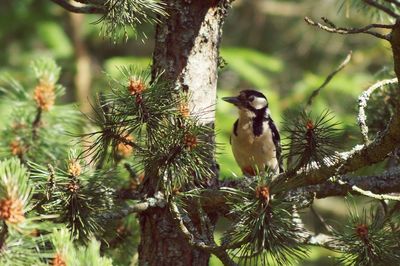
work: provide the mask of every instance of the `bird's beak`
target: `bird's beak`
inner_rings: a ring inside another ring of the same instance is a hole
[[[240,99],[237,97],[224,97],[221,99],[229,103],[233,104],[237,106],[239,106],[241,103]]]

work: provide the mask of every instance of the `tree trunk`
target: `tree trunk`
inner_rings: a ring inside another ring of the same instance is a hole
[[[190,97],[189,107],[192,115],[200,116],[200,122],[213,125],[215,116],[214,109],[216,100],[217,77],[219,53],[218,49],[221,37],[223,23],[229,4],[228,0],[165,0],[169,16],[162,19],[161,23],[157,27],[155,48],[153,56],[153,77],[158,73],[163,73],[162,78],[175,83],[177,90],[181,89],[189,93]],[[172,218],[168,209],[154,209],[140,215],[141,239],[139,250],[139,265],[194,265],[199,266],[208,264],[210,254],[203,251],[192,248],[182,236]],[[145,191],[154,191],[154,188],[150,188]]]
[[[74,79],[76,98],[79,104],[79,110],[85,114],[88,114],[92,112],[92,107],[89,101],[91,97],[92,73],[91,60],[89,52],[86,46],[85,40],[83,36],[83,28],[84,16],[83,14],[69,13],[71,29],[72,31],[72,39],[73,41],[76,60],[76,73]]]

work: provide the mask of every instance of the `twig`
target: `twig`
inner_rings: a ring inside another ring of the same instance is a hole
[[[394,222],[392,221],[391,217],[391,213],[389,211],[389,207],[385,200],[380,200],[380,203],[383,210],[384,215],[383,220],[383,222],[387,221],[394,235],[395,233],[396,235],[396,226]],[[396,238],[399,239],[399,237]],[[396,202],[399,203],[400,203],[400,202]]]
[[[67,1],[65,0],[50,0],[53,2],[59,5],[65,9],[71,12],[77,13],[94,14],[104,14],[106,11],[103,7],[90,5],[84,6],[79,7],[71,4]]]
[[[2,227],[0,233],[0,249],[3,249],[8,235],[8,227],[5,221],[2,222]]]
[[[126,163],[123,164],[124,168],[128,171],[130,179],[134,179],[138,178],[138,174],[137,173],[130,164],[126,162]]]
[[[336,242],[335,243],[335,238],[329,235],[324,234],[320,234],[314,235],[309,232],[304,243],[305,244],[316,246],[320,246],[331,250],[342,251],[343,251],[343,246]]]
[[[400,196],[394,196],[390,195],[378,194],[371,192],[372,191],[362,189],[356,185],[350,185],[351,189],[356,192],[357,192],[362,195],[373,198],[379,200],[391,200],[400,201]],[[347,185],[347,183],[340,180],[338,181],[340,185]]]
[[[55,171],[52,165],[50,164],[48,164],[47,167],[49,173],[46,191],[46,197],[48,201],[52,196],[52,191],[55,187],[55,180],[54,182],[55,176]]]
[[[346,57],[340,65],[331,73],[327,76],[325,80],[317,89],[313,91],[308,100],[306,106],[305,110],[309,109],[312,104],[314,98],[319,94],[320,90],[324,88],[332,79],[333,77],[347,65],[351,59],[352,53],[352,51],[350,51],[347,55]]]
[[[369,30],[375,28],[380,28],[391,29],[395,26],[391,25],[377,24],[371,24],[361,28],[347,28],[337,27],[331,22],[326,18],[322,18],[325,23],[329,25],[328,26],[314,21],[308,17],[305,17],[304,20],[309,24],[317,27],[328,32],[342,34],[356,34],[363,33],[372,35],[378,38],[388,40],[389,42],[389,35],[385,35]]]
[[[318,219],[325,229],[327,231],[331,233],[333,232],[333,230],[332,226],[331,226],[327,223],[326,222],[324,218],[316,211],[313,205],[310,205],[310,209],[314,216]]]
[[[98,5],[100,6],[104,5],[107,1],[108,0],[75,0],[73,1],[78,2],[84,4]]]
[[[138,200],[142,198],[142,197],[141,193],[137,191],[133,191],[132,189],[128,188],[129,189],[122,188],[118,190],[116,194],[116,197],[123,200],[129,200],[127,199],[134,200]]]
[[[191,232],[192,231],[194,232],[198,231],[193,227],[190,232],[184,222],[179,211],[178,206],[174,203],[170,201],[170,209],[173,216],[180,230],[187,241],[192,246],[213,254],[219,258],[224,265],[233,266],[237,265],[229,256],[227,252],[222,248],[214,243],[206,243],[205,241],[195,237]]]
[[[38,133],[39,128],[41,123],[42,109],[39,107],[38,106],[35,118],[32,124],[32,137],[34,140],[37,139]]]
[[[399,18],[399,15],[395,13],[395,12],[391,10],[387,7],[373,0],[363,0],[363,2],[376,8],[384,12],[390,16],[392,16],[394,18]]]
[[[324,198],[332,196],[343,196],[353,192],[379,199],[399,200],[399,197],[388,195],[386,193],[400,192],[400,168],[394,168],[380,175],[374,176],[340,176],[336,182],[328,181],[318,185],[313,185],[301,188],[298,188],[295,194],[310,193],[314,194],[316,198]]]
[[[394,4],[399,7],[400,7],[400,2],[397,1],[399,0],[384,0],[387,2]]]
[[[100,214],[101,218],[108,220],[116,219],[120,219],[123,218],[132,213],[138,213],[146,211],[151,208],[163,208],[167,205],[166,204],[165,200],[162,198],[148,198],[144,200],[144,201],[130,205],[120,210],[108,213]]]
[[[367,101],[368,101],[371,94],[377,89],[389,84],[393,84],[398,82],[397,78],[392,78],[394,79],[388,79],[380,81],[376,83],[371,86],[359,96],[358,103],[359,111],[357,119],[364,141],[367,145],[370,141],[368,137],[368,132],[369,130],[367,125],[366,124],[366,120],[367,118],[365,112],[365,108],[367,105]]]

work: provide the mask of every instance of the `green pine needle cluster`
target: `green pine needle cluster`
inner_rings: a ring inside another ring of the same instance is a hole
[[[73,243],[71,238],[70,233],[66,228],[62,228],[54,231],[52,235],[51,242],[54,249],[54,253],[51,257],[51,261],[52,265],[63,265],[86,266],[95,266],[99,265],[106,266],[113,266],[112,261],[108,258],[100,256],[100,243],[93,238],[89,242],[87,246],[77,246]]]
[[[97,126],[99,130],[85,135],[84,138],[92,139],[92,143],[84,153],[99,163],[103,163],[106,157],[115,159],[121,144],[129,147],[135,152],[136,169],[143,169],[146,174],[147,181],[154,183],[155,190],[160,190],[169,196],[174,190],[184,190],[204,184],[208,178],[213,177],[211,155],[214,149],[211,140],[213,136],[213,129],[199,123],[195,118],[189,117],[188,96],[178,92],[176,88],[156,77],[152,80],[149,71],[138,72],[131,68],[123,68],[121,71],[123,78],[118,80],[111,78],[110,83],[111,89],[109,93],[101,97],[94,116],[90,118]]]
[[[288,152],[284,155],[292,160],[293,169],[298,169],[304,167],[307,169],[315,164],[320,165],[328,165],[333,162],[334,162],[337,157],[336,151],[340,145],[340,131],[337,127],[339,124],[333,121],[334,117],[330,111],[325,111],[315,118],[308,113],[303,112],[286,119],[283,130],[287,132],[289,143],[283,146],[283,150]]]
[[[10,106],[9,113],[4,113],[4,119],[8,122],[5,127],[0,132],[0,137],[2,141],[0,145],[0,156],[5,157],[16,156],[25,162],[32,160],[36,162],[45,163],[50,160],[55,161],[66,156],[66,150],[68,150],[68,142],[72,139],[66,135],[70,131],[75,131],[82,125],[82,121],[79,117],[79,112],[70,105],[56,105],[57,99],[63,95],[65,90],[63,86],[57,83],[60,75],[60,69],[53,60],[47,58],[34,61],[31,65],[31,70],[34,75],[28,76],[24,85],[10,77],[5,78],[5,83],[9,85],[0,89],[4,94],[5,100]]]
[[[294,223],[294,211],[292,203],[286,201],[282,196],[269,194],[269,178],[259,178],[259,182],[254,182],[247,190],[238,190],[229,188],[225,188],[227,195],[227,199],[231,206],[231,215],[236,218],[231,229],[225,234],[222,241],[223,245],[235,247],[231,252],[234,256],[238,258],[240,263],[244,265],[274,265],[274,263],[281,265],[290,265],[307,255],[306,249],[302,247],[298,240],[301,239],[301,230],[299,226]]]
[[[115,211],[124,206],[115,197],[118,186],[114,181],[117,174],[114,167],[106,171],[96,169],[86,161],[79,158],[79,152],[71,150],[72,146],[79,151],[83,148],[81,143],[73,142],[70,132],[79,132],[82,128],[83,121],[74,107],[67,105],[56,105],[57,100],[64,92],[64,88],[57,83],[60,75],[60,69],[51,59],[36,60],[31,66],[33,76],[27,75],[23,84],[8,77],[8,86],[2,89],[7,102],[12,108],[4,116],[5,122],[0,134],[2,140],[0,158],[6,160],[0,161],[0,248],[0,265],[7,265],[64,265],[52,263],[54,252],[51,243],[54,228],[67,227],[73,240],[88,244],[92,251],[77,248],[77,254],[72,265],[103,265],[99,256],[99,244],[91,244],[92,237],[103,238],[103,228],[111,225],[104,214]],[[94,263],[87,263],[92,259]]]
[[[139,33],[137,29],[138,26],[144,23],[148,23],[153,24],[159,22],[159,16],[166,16],[165,6],[161,1],[155,0],[108,0],[104,5],[106,10],[105,14],[98,22],[103,22],[102,27],[103,34],[111,38],[115,42],[121,39],[127,40],[130,35],[136,38]],[[145,34],[141,31],[141,35],[146,38]]]
[[[342,0],[339,7],[339,11],[344,12],[348,17],[351,11],[351,10],[355,10],[356,12],[360,12],[378,21],[382,21],[393,20],[386,13],[382,12],[375,8],[370,8],[372,7],[364,2],[365,1],[359,0]],[[375,0],[373,1],[384,7],[399,14],[400,8],[390,1],[384,0]]]
[[[50,164],[46,168],[31,162],[32,172],[32,176],[38,191],[37,196],[40,200],[36,208],[38,212],[57,215],[56,223],[65,224],[70,231],[75,239],[86,242],[93,236],[99,236],[103,231],[103,223],[101,214],[116,209],[114,197],[115,191],[108,180],[111,180],[111,172],[107,173],[99,171],[95,171],[88,167],[85,167],[84,161],[78,159],[75,153],[73,153],[63,167],[54,169]]]
[[[391,230],[390,221],[386,220],[382,214],[373,207],[369,212],[365,209],[360,213],[355,210],[354,206],[350,211],[349,221],[341,231],[335,231],[335,236],[336,239],[344,249],[343,252],[343,256],[339,258],[340,262],[346,265],[358,265],[362,266],[373,265],[397,265],[400,260],[399,241],[399,237],[398,233]]]
[[[43,201],[44,193],[34,193],[35,188],[40,191],[42,182],[37,182],[41,174],[35,173],[30,176],[27,168],[16,158],[0,161],[0,218],[2,222],[0,232],[0,265],[48,265],[48,261],[53,265],[63,265],[62,260],[69,265],[112,265],[111,260],[99,256],[100,244],[91,237],[95,234],[87,234],[96,223],[84,213],[94,211],[97,215],[106,209],[110,210],[113,206],[101,209],[99,202],[90,206],[93,201],[102,201],[103,205],[108,205],[104,201],[104,193],[98,193],[101,182],[95,182],[91,180],[86,192],[73,194],[70,187],[71,182],[63,183],[55,176],[62,175],[60,170],[50,174],[55,175],[51,183],[55,185],[48,201]],[[87,247],[75,248],[72,239],[83,238],[79,233],[85,233]],[[51,232],[52,228],[58,228],[57,224],[66,224],[69,229],[55,230]],[[97,232],[99,228],[92,228]],[[71,179],[71,173],[67,178]],[[54,248],[50,245],[52,241]],[[75,211],[75,215],[70,213]],[[55,263],[56,259],[59,264]]]

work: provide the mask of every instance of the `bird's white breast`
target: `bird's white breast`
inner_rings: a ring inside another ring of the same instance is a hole
[[[242,118],[238,122],[237,130],[236,131],[237,135],[232,134],[232,149],[235,159],[240,167],[243,169],[250,167],[256,167],[257,170],[263,173],[266,166],[272,169],[276,172],[279,171],[279,165],[276,156],[276,149],[273,140],[272,134],[267,121],[263,122],[263,133],[259,136],[255,136],[253,132],[253,124],[252,118]]]

